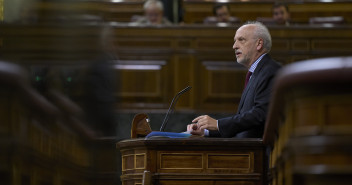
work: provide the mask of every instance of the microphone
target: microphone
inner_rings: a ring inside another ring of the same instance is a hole
[[[177,101],[180,96],[191,89],[193,87],[189,86],[188,86],[176,94],[174,98],[173,98],[167,113],[165,117],[161,127],[160,130],[162,132],[164,131],[166,124],[169,118],[170,112],[171,114],[174,108],[174,105]]]

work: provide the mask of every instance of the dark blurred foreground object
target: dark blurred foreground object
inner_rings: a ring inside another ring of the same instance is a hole
[[[89,67],[85,82],[85,93],[84,108],[86,115],[88,124],[97,132],[105,136],[112,136],[116,135],[116,126],[114,114],[114,107],[115,99],[113,95],[114,90],[113,87],[113,81],[112,83],[113,75],[110,67],[107,63],[107,60],[101,60],[94,63]]]
[[[29,78],[28,72],[19,66],[18,65],[2,61],[0,61],[0,78],[1,88],[3,93],[9,93],[8,96],[2,96],[10,99],[15,96],[17,96],[21,99],[19,101],[21,102],[36,114],[41,111],[43,114],[38,114],[38,118],[42,119],[57,118],[59,115],[59,110],[48,101],[39,93],[31,86]]]
[[[351,119],[352,105],[352,57],[337,57],[333,58],[326,58],[316,59],[293,63],[284,67],[278,74],[274,87],[263,139],[264,144],[270,145],[271,150],[271,159],[270,163],[271,175],[271,184],[281,184],[304,185],[310,184],[319,185],[333,184],[346,185],[351,184],[352,178],[352,163],[350,159],[352,154],[352,123]]]
[[[119,179],[117,175],[117,162],[115,144],[116,140],[112,137],[97,137],[97,134],[83,123],[79,116],[81,113],[79,108],[64,95],[55,91],[48,90],[45,97],[31,86],[28,73],[20,66],[16,64],[0,61],[0,163],[0,184],[12,185],[23,184],[84,184],[88,185],[109,184],[119,184]]]

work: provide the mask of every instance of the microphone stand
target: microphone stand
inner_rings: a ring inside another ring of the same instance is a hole
[[[173,112],[174,108],[173,109],[175,103],[177,102],[179,97],[183,94],[188,91],[192,88],[191,86],[187,86],[187,87],[176,94],[172,100],[172,101],[169,108],[167,113],[165,117],[161,127],[160,130],[162,132],[164,131],[166,124],[169,118],[169,115]]]

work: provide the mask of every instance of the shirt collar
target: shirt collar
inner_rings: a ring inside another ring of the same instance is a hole
[[[265,52],[264,54],[263,54],[253,63],[249,69],[249,71],[253,73],[255,70],[258,64],[261,60],[266,54]]]

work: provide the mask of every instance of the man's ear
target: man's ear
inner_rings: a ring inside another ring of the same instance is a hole
[[[259,38],[261,39],[258,39],[257,44],[257,50],[259,51],[263,49],[264,42],[263,39]]]

